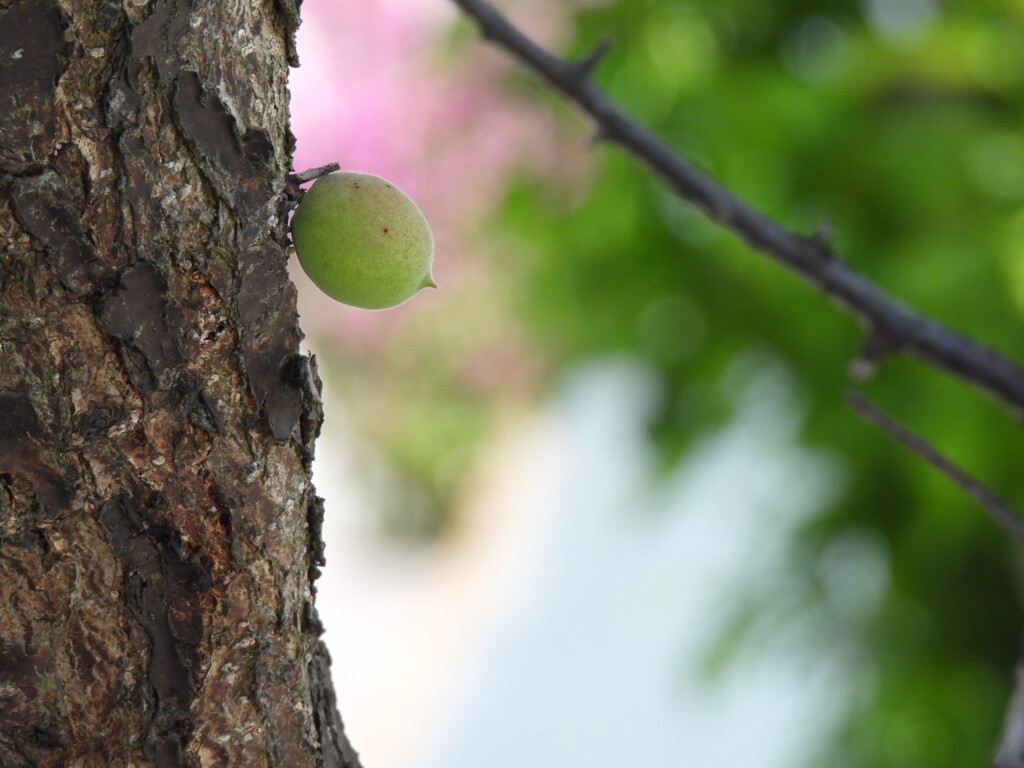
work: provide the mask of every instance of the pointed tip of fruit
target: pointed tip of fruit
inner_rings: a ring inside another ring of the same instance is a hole
[[[428,275],[421,286],[421,288],[437,288],[438,286],[434,280],[432,276]]]

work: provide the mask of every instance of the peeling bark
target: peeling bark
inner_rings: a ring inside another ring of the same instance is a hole
[[[286,207],[281,192],[290,163],[286,81],[298,16],[295,2],[231,3],[209,0],[0,0],[0,764],[5,768],[73,766],[358,766],[337,714],[312,594],[324,551],[320,537],[321,505],[310,482],[310,462],[321,419],[315,362],[301,356],[294,289],[286,275]]]

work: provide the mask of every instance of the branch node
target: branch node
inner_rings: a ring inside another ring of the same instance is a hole
[[[822,221],[818,226],[814,233],[809,238],[811,242],[822,246],[828,248],[834,232],[834,228],[831,222],[827,221]]]
[[[598,126],[590,136],[587,142],[587,150],[593,150],[597,145],[612,141],[612,138],[603,126]]]
[[[597,45],[583,58],[574,62],[566,62],[572,77],[577,83],[581,83],[589,79],[597,66],[609,51],[612,45],[612,40],[608,36],[599,41]]]
[[[813,250],[815,258],[820,261],[825,262],[835,260],[836,256],[831,247],[831,241],[834,231],[832,224],[823,220],[812,234],[803,237],[804,242]]]
[[[922,458],[968,493],[1004,531],[1019,540],[1024,541],[1024,519],[1011,507],[990,489],[951,461],[928,442],[887,415],[856,391],[848,390],[844,396],[858,415],[881,429],[908,449]]]
[[[872,378],[877,371],[878,365],[874,362],[867,359],[861,356],[859,356],[851,362],[848,368],[848,375],[853,379],[857,381],[864,381]]]
[[[851,363],[848,370],[849,374],[854,380],[861,381],[871,378],[885,359],[899,351],[901,344],[895,336],[876,325],[872,325],[858,355]]]

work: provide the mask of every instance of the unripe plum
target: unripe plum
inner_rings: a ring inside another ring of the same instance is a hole
[[[425,218],[414,202],[393,184],[377,176],[351,172],[336,172],[320,178],[306,191],[291,221],[292,237],[300,265],[314,283],[335,300],[360,308],[385,309],[402,303],[423,288],[436,286],[431,274],[433,238]]]

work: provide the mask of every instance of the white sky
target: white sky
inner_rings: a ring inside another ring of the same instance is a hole
[[[699,448],[662,491],[654,493],[643,483],[650,457],[641,432],[652,383],[641,368],[611,360],[579,371],[539,415],[517,422],[491,450],[463,516],[467,522],[452,541],[433,551],[404,550],[380,541],[361,522],[360,506],[374,501],[360,494],[353,454],[327,380],[328,422],[318,448],[316,482],[327,508],[328,567],[320,586],[320,604],[335,662],[335,680],[349,734],[370,768],[499,768],[583,766],[590,768],[713,766],[793,767],[807,748],[807,733],[823,732],[835,719],[836,685],[842,685],[844,671],[825,660],[800,659],[769,650],[740,664],[713,683],[698,671],[736,589],[779,565],[791,529],[826,499],[837,478],[829,463],[797,448],[792,441],[798,417],[784,383],[767,375],[748,388],[738,421]]]

